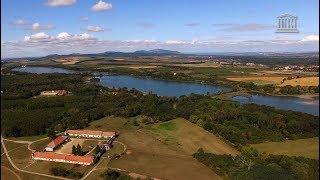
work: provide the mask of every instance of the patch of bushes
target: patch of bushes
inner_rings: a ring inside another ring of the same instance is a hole
[[[105,180],[129,180],[131,179],[130,176],[127,175],[118,171],[108,169],[102,176],[103,176]]]
[[[199,161],[212,169],[220,175],[232,179],[240,179],[253,180],[257,179],[261,180],[268,179],[302,179],[315,180],[319,178],[319,161],[317,160],[301,157],[293,157],[282,155],[269,155],[258,153],[258,151],[252,148],[244,148],[241,153],[241,154],[234,157],[230,155],[218,155],[204,152],[201,148],[197,152],[192,155]]]

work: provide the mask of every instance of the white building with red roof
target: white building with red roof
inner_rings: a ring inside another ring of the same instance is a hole
[[[78,137],[91,138],[112,138],[116,136],[116,132],[107,132],[92,130],[67,130],[65,133],[66,135]]]
[[[68,136],[59,136],[53,140],[46,146],[45,150],[47,151],[51,151],[51,152],[55,150],[53,149],[55,149],[69,139]]]
[[[32,154],[32,159],[37,160],[51,161],[69,163],[83,165],[90,165],[94,163],[94,156],[91,155],[79,156],[68,154],[60,154],[52,152],[35,152],[33,153]]]

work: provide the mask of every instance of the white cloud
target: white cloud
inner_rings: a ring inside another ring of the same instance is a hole
[[[80,20],[84,21],[88,21],[89,19],[89,18],[85,16],[80,18],[82,19]]]
[[[306,36],[304,41],[286,38],[284,39],[275,38],[267,40],[241,40],[234,38],[231,40],[225,41],[224,39],[182,40],[175,40],[159,41],[151,39],[143,40],[98,40],[88,33],[77,34],[75,35],[65,32],[61,32],[54,37],[42,32],[28,36],[24,36],[24,40],[12,42],[2,42],[1,47],[6,57],[18,57],[46,55],[54,53],[62,54],[81,53],[96,53],[108,51],[132,51],[144,49],[166,49],[175,50],[183,52],[241,52],[250,50],[251,51],[273,51],[277,52],[286,51],[318,51],[318,44],[310,40],[315,40],[316,38],[311,38]]]
[[[300,41],[303,42],[314,42],[319,41],[319,35],[310,35],[303,37],[304,38]]]
[[[92,37],[91,35],[87,33],[82,33],[84,34],[75,35],[75,37],[74,35],[75,39],[80,40],[84,40],[93,39],[93,35]]]
[[[29,24],[26,20],[20,19],[19,19],[15,21],[11,23],[11,24],[15,25],[20,26],[28,25]]]
[[[86,30],[89,32],[101,32],[105,30],[101,27],[97,26],[88,26]]]
[[[224,23],[220,24],[213,24],[213,26],[218,27],[224,27],[221,29],[219,29],[223,31],[234,32],[238,32],[255,31],[259,31],[270,30],[274,28],[275,28],[275,26],[270,24],[266,24],[250,23],[245,24],[227,23]]]
[[[57,38],[63,40],[68,39],[72,36],[66,32],[62,32],[58,34]]]
[[[107,10],[112,9],[112,5],[111,3],[107,3],[101,0],[97,3],[98,4],[93,5],[91,9],[96,12],[101,11],[103,11]]]
[[[41,25],[41,24],[37,22],[33,24],[32,25],[31,29],[35,31],[46,30],[52,29],[55,27],[52,25]]]
[[[169,44],[186,44],[189,42],[177,40],[169,40],[164,43]]]
[[[51,37],[45,33],[43,32],[39,32],[41,33],[37,33],[30,36],[26,36],[24,37],[24,41],[35,41],[48,40],[52,38],[53,37]]]
[[[46,5],[51,7],[55,7],[68,6],[72,5],[76,3],[76,0],[47,0]]]

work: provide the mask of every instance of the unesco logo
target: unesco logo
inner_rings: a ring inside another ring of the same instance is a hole
[[[276,31],[278,33],[299,33],[299,32],[297,28],[297,23],[298,17],[293,15],[288,14],[284,14],[282,15],[277,17],[278,21],[278,23],[277,27],[278,27]]]

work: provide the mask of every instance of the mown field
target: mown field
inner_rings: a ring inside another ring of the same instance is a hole
[[[318,86],[319,84],[319,77],[305,77],[303,78],[298,78],[284,81],[284,83],[280,85],[283,86],[288,85],[295,86],[299,86],[297,85],[304,86]]]
[[[149,126],[148,128],[153,134],[154,132],[154,137],[158,139],[165,144],[173,146],[190,155],[197,151],[199,148],[203,148],[207,152],[218,154],[228,154],[235,155],[240,152],[237,151],[221,139],[211,133],[207,132],[200,127],[184,119],[180,118],[174,120]]]
[[[120,135],[117,140],[125,144],[127,149],[126,153],[118,159],[114,160],[110,163],[110,167],[122,169],[128,172],[140,174],[158,178],[169,179],[193,179],[197,178],[202,179],[219,179],[219,176],[207,167],[196,161],[191,155],[194,152],[201,147],[220,154],[234,154],[239,153],[234,149],[225,143],[220,139],[187,121],[183,119],[178,119],[163,123],[152,125],[133,125],[132,120],[130,122],[128,119],[113,117],[109,117],[91,123],[90,129],[97,129],[106,131],[115,129],[120,131]]]
[[[282,80],[286,77],[282,76],[268,76],[270,77],[262,76],[251,76],[251,77],[246,76],[244,77],[229,77],[226,79],[233,81],[239,81],[248,82],[252,82],[259,85],[264,85],[269,84],[280,85]]]
[[[251,145],[253,147],[262,152],[265,152],[269,154],[283,155],[296,156],[301,156],[314,159],[319,159],[319,138],[309,138],[307,139],[289,140],[282,142],[269,142]]]
[[[270,84],[278,86],[284,86],[289,85],[294,86],[294,87],[299,85],[302,86],[318,86],[319,84],[319,77],[314,76],[312,77],[308,77],[296,78],[288,80],[286,79],[287,80],[283,80],[291,75],[285,76],[275,76],[265,75],[263,76],[247,76],[231,77],[227,77],[228,80],[242,82],[252,82],[258,85],[263,85]]]

